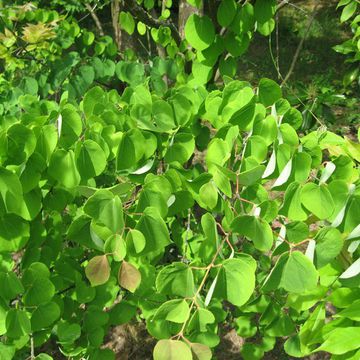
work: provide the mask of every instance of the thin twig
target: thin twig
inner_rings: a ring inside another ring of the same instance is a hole
[[[306,28],[305,33],[301,39],[296,50],[289,69],[286,75],[281,84],[281,86],[285,86],[284,85],[288,80],[292,74],[298,59],[301,51],[303,47],[304,42],[308,35],[311,27],[317,13],[318,2],[314,7],[312,17],[309,19],[308,24]]]
[[[186,320],[183,324],[181,329],[174,337],[180,339],[178,338],[183,338],[184,340],[184,332],[186,328],[188,322],[190,318],[191,312],[196,303],[196,300],[199,295],[205,284],[211,269],[215,266],[215,262],[222,248],[225,243],[228,236],[228,234],[226,234],[226,235],[219,245],[210,263],[206,268],[206,271],[204,276],[195,294],[192,298],[192,301],[189,307],[189,308]]]
[[[95,23],[95,24],[99,31],[99,34],[102,36],[104,36],[104,33],[102,25],[98,17],[95,12],[96,5],[92,8],[89,3],[85,3],[85,6],[86,8],[89,12]]]
[[[30,358],[31,360],[35,359],[35,355],[34,342],[33,336],[34,335],[30,334],[30,349],[31,353],[30,354]]]
[[[130,9],[133,16],[147,25],[151,27],[155,27],[157,28],[161,26],[168,26],[172,33],[173,37],[177,43],[181,43],[181,38],[179,33],[177,29],[170,19],[164,21],[157,18],[152,17],[149,13],[140,6],[139,6],[135,0],[124,0],[124,5],[125,3],[126,8]]]

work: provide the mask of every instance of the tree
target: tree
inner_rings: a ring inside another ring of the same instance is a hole
[[[70,358],[115,359],[115,353],[102,346],[110,327],[127,323],[135,318],[145,322],[149,335],[158,340],[152,354],[155,360],[211,359],[219,341],[219,326],[226,321],[244,340],[240,355],[245,359],[260,359],[279,342],[288,356],[304,357],[324,350],[335,358],[357,358],[360,350],[359,325],[359,177],[360,143],[322,127],[302,130],[304,115],[288,101],[281,86],[272,79],[262,78],[254,85],[236,78],[237,61],[246,51],[255,32],[268,37],[275,28],[274,16],[281,6],[274,1],[235,2],[231,0],[179,2],[178,7],[170,1],[65,2],[57,0],[36,8],[31,4],[7,4],[1,12],[0,50],[4,71],[1,78],[0,165],[0,358],[50,359],[60,353]],[[125,33],[134,37],[132,48],[124,49]],[[83,20],[83,13],[89,13],[90,27]],[[99,13],[107,13],[108,24]]]

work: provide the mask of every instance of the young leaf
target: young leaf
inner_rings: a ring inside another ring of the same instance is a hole
[[[104,245],[104,251],[107,253],[112,255],[115,261],[119,261],[123,260],[126,255],[126,244],[124,240],[121,235],[117,234],[114,234],[109,237],[106,241]]]
[[[119,22],[121,29],[125,30],[129,35],[132,35],[134,31],[135,27],[135,22],[131,13],[121,11],[119,17]]]
[[[131,292],[135,292],[135,291],[138,287],[140,285],[141,279],[141,274],[137,268],[133,265],[125,261],[123,261],[119,270],[119,273],[118,278],[120,286],[130,291]]]
[[[106,255],[99,255],[101,256],[96,256],[91,259],[85,269],[85,273],[92,286],[96,286],[101,285],[105,283],[109,280],[110,274],[110,266]]]

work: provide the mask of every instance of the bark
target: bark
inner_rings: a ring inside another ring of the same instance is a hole
[[[186,0],[179,0],[179,8],[178,25],[178,29],[181,40],[185,38],[184,28],[188,17],[194,13],[201,15],[203,14],[203,8],[199,9],[190,5]]]
[[[118,50],[121,51],[121,31],[119,22],[120,6],[120,0],[113,0],[111,3],[111,9],[112,23],[114,34],[115,41],[117,46]]]
[[[154,17],[150,14],[142,7],[137,4],[136,0],[124,0],[124,4],[126,8],[130,10],[131,14],[137,19],[150,26],[158,28],[161,26],[167,26],[170,28],[173,38],[178,44],[181,40],[178,30],[171,20],[160,20]]]

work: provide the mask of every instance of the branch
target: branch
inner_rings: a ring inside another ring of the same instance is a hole
[[[96,4],[94,8],[93,8],[89,5],[91,4],[86,3],[85,6],[87,10],[88,10],[94,21],[99,31],[99,34],[102,36],[104,36],[104,33],[102,25],[99,19],[94,10],[96,6]]]
[[[144,23],[149,26],[154,27],[166,26],[170,28],[172,33],[172,35],[176,42],[179,43],[181,42],[181,38],[179,33],[177,29],[174,24],[170,21],[169,20],[165,21],[160,20],[153,17],[146,11],[140,6],[139,6],[135,0],[125,0],[124,2],[126,7],[127,7],[136,18]]]
[[[309,33],[309,31],[312,25],[314,20],[317,13],[316,9],[317,9],[318,4],[316,4],[313,10],[313,14],[311,18],[310,18],[304,35],[299,43],[293,58],[289,69],[286,75],[281,84],[282,87],[285,84],[292,74],[299,56],[301,51],[303,47],[304,42],[307,37]]]

